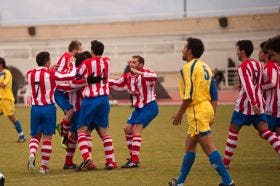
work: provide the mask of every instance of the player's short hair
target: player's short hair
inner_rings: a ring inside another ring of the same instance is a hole
[[[272,50],[277,53],[280,53],[280,35],[278,35],[274,37],[268,39],[267,44],[267,48],[268,50]]]
[[[78,67],[85,59],[90,58],[92,57],[89,51],[85,51],[81,53],[77,53],[74,57],[76,58],[75,66]]]
[[[91,49],[94,54],[98,56],[102,56],[104,51],[104,44],[101,42],[96,40],[92,40],[94,41],[91,41]]]
[[[204,47],[203,43],[200,39],[196,38],[189,37],[188,39],[187,37],[187,48],[190,49],[191,49],[192,53],[192,55],[196,58],[200,58],[204,51]]]
[[[77,50],[81,47],[82,43],[81,42],[77,40],[73,40],[73,42],[72,40],[68,47],[68,51],[71,52],[76,49]]]
[[[262,42],[260,45],[260,47],[265,55],[266,54],[268,53],[267,46],[267,41]]]
[[[8,68],[6,66],[6,62],[4,58],[0,57],[0,65],[4,68]]]
[[[49,52],[44,51],[39,53],[38,53],[36,57],[36,61],[38,66],[44,66],[49,60],[50,62],[50,56]]]
[[[137,58],[139,62],[140,63],[144,65],[145,63],[145,61],[143,57],[139,55],[135,55],[131,57],[133,58]]]
[[[251,40],[239,40],[236,44],[237,47],[242,51],[244,51],[247,57],[250,57],[253,52],[254,48],[253,44]]]

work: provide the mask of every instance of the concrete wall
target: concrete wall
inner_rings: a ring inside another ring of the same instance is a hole
[[[81,40],[85,49],[89,50],[91,40],[96,39],[103,41],[105,45],[105,55],[110,57],[112,61],[112,77],[117,76],[122,73],[127,61],[132,55],[137,54],[143,55],[146,60],[146,68],[150,68],[165,77],[164,86],[171,87],[177,87],[176,78],[176,74],[183,64],[181,57],[181,50],[185,43],[185,39],[190,36],[200,38],[204,41],[206,50],[202,58],[213,68],[225,69],[227,65],[227,58],[231,57],[236,61],[235,52],[235,41],[242,39],[248,39],[252,40],[256,48],[253,57],[257,57],[259,43],[267,39],[280,33],[280,14],[266,14],[262,15],[234,16],[228,18],[228,28],[220,28],[217,17],[190,19],[186,19],[155,21],[123,22],[96,24],[64,25],[36,26],[36,36],[30,36],[28,33],[28,27],[0,27],[0,55],[6,58],[8,65],[12,65],[19,69],[24,73],[29,69],[35,67],[35,57],[37,53],[43,50],[50,51],[54,63],[58,58],[66,49],[70,41],[74,39]]]

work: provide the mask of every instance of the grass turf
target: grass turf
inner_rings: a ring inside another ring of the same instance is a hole
[[[179,106],[161,106],[159,115],[144,131],[142,135],[143,139],[141,150],[141,161],[140,168],[134,169],[123,169],[119,168],[111,171],[104,170],[104,158],[102,142],[94,131],[92,136],[93,140],[93,159],[97,166],[98,170],[78,173],[71,170],[62,170],[65,152],[59,145],[59,139],[56,134],[53,138],[53,152],[49,164],[50,172],[46,176],[38,173],[38,168],[40,161],[40,150],[38,153],[36,164],[37,171],[32,174],[27,171],[28,145],[29,137],[25,143],[16,143],[17,135],[15,130],[10,121],[4,116],[0,116],[0,134],[1,138],[0,143],[0,167],[1,171],[6,177],[6,185],[68,185],[101,185],[143,186],[155,185],[157,186],[166,185],[171,178],[177,176],[179,172],[184,151],[184,143],[186,131],[186,122],[184,121],[182,125],[176,127],[171,124],[170,118],[177,110]],[[241,131],[237,148],[231,165],[230,172],[237,185],[276,185],[279,183],[280,165],[279,155],[272,149],[268,142],[260,138],[253,127],[244,127]],[[132,109],[126,106],[111,107],[110,118],[110,133],[113,139],[116,157],[119,166],[123,164],[128,156],[123,130],[124,124]],[[185,185],[190,185],[197,186],[204,185],[211,186],[220,184],[220,179],[209,163],[208,158],[198,146],[196,159]],[[223,154],[228,128],[233,106],[219,106],[216,115],[216,121],[213,127],[213,131],[215,144],[218,150]],[[28,137],[29,129],[29,122],[30,118],[29,107],[17,106],[16,111],[17,118],[21,121],[25,133]],[[76,148],[75,163],[81,163],[81,156],[79,150]],[[62,113],[58,108],[58,119],[62,119]]]

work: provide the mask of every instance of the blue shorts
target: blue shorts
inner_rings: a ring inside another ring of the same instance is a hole
[[[233,123],[238,126],[241,127],[244,125],[250,126],[252,123],[255,127],[262,121],[267,122],[266,116],[265,114],[255,115],[246,115],[242,113],[240,113],[236,111],[234,111],[232,116],[231,123]]]
[[[141,108],[135,108],[135,109],[130,116],[127,121],[127,123],[132,125],[137,124],[142,124],[144,129],[155,117],[156,117],[159,111],[158,110],[158,106],[156,101],[153,101],[149,103],[148,104]]]
[[[71,121],[72,124],[70,130],[72,132],[77,132],[78,123],[80,112],[80,110],[78,111],[73,112],[73,115]]]
[[[274,117],[270,115],[266,115],[269,129],[272,131],[276,130],[275,129],[275,128],[280,127],[280,118],[278,117]]]
[[[30,134],[32,137],[41,132],[46,135],[53,135],[55,131],[56,123],[56,108],[54,104],[49,104],[51,105],[47,105],[41,106],[33,105],[31,108],[31,119]]]
[[[59,90],[55,90],[54,94],[54,98],[57,105],[64,111],[66,110],[67,111],[73,108],[73,106],[71,105],[67,96],[67,93],[65,93]]]
[[[91,130],[97,127],[108,128],[109,124],[109,121],[108,121],[110,109],[109,100],[108,96],[98,96],[100,97],[90,98],[84,98],[82,101],[78,123],[78,129],[82,126],[87,126],[89,130]]]

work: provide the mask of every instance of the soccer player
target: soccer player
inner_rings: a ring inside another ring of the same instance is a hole
[[[262,42],[260,45],[259,57],[259,61],[264,62],[264,67],[262,77],[263,75],[262,88],[265,101],[265,110],[268,126],[270,130],[275,132],[277,136],[280,136],[280,92],[279,94],[280,88],[280,70],[278,65],[277,62],[271,60],[266,47],[267,46],[267,42]]]
[[[4,115],[8,117],[10,121],[14,124],[15,128],[18,133],[19,137],[17,141],[18,142],[23,142],[25,141],[25,137],[22,129],[20,121],[16,119],[15,115],[14,96],[12,90],[12,81],[13,81],[11,72],[7,69],[5,60],[4,59],[0,57],[0,110]]]
[[[65,159],[63,169],[74,169],[77,167],[75,163],[73,163],[73,157],[75,152],[77,140],[77,128],[82,98],[81,88],[87,85],[87,81],[81,79],[80,80],[78,75],[76,75],[76,79],[75,79],[71,81],[64,82],[64,84],[60,84],[59,83],[58,88],[64,92],[69,92],[67,93],[70,104],[73,105],[73,116],[71,120],[71,126],[67,139],[67,145]],[[74,57],[77,58],[75,64],[77,68],[81,63],[83,61],[88,58],[91,58],[91,54],[87,51],[85,51],[81,53],[77,53]],[[91,136],[87,134],[88,142],[88,147],[91,154],[92,145]]]
[[[59,134],[62,136],[61,144],[63,148],[67,148],[66,142],[67,140],[67,136],[71,126],[71,119],[73,115],[73,105],[70,104],[67,95],[68,94],[59,89],[56,89],[54,95],[55,101],[59,107],[64,111],[65,116],[62,120],[58,125]],[[65,52],[60,58],[57,63],[57,72],[64,73],[69,73],[69,66],[71,57],[75,56],[78,53],[82,52],[82,45],[80,41],[74,40],[73,42],[72,40],[68,47],[68,52]]]
[[[91,170],[95,169],[95,166],[90,155],[87,143],[88,141],[87,134],[95,128],[99,131],[103,141],[104,151],[105,157],[106,159],[105,168],[109,170],[113,169],[117,167],[115,160],[113,144],[113,140],[109,134],[109,122],[108,120],[110,108],[108,94],[109,96],[109,84],[108,80],[109,76],[110,62],[109,58],[103,57],[104,46],[102,42],[95,40],[91,42],[91,50],[92,58],[83,61],[78,71],[81,77],[85,79],[91,76],[96,77],[101,77],[102,80],[100,82],[93,84],[89,84],[82,89],[83,100],[82,101],[78,123],[78,144],[83,160],[83,161],[77,170],[88,169],[86,170]]]
[[[146,128],[153,119],[157,116],[158,112],[158,106],[156,100],[155,88],[155,84],[157,80],[157,76],[154,72],[144,69],[144,58],[138,55],[132,57],[129,64],[130,68],[130,72],[128,72],[123,75],[118,79],[114,80],[110,80],[109,84],[111,88],[118,90],[127,90],[133,97],[133,106],[136,107],[128,119],[124,129],[126,140],[127,146],[130,154],[130,158],[128,160],[121,168],[132,168],[139,167],[139,157],[142,140],[142,136],[141,134],[144,128]]]
[[[280,142],[276,136],[268,129],[267,121],[264,111],[265,113],[264,105],[265,105],[262,93],[262,67],[260,63],[250,57],[253,51],[253,43],[249,40],[241,40],[236,43],[236,54],[241,63],[238,67],[239,85],[240,87],[239,96],[237,99],[232,117],[231,122],[228,133],[223,161],[226,167],[230,168],[229,167],[234,151],[237,147],[238,135],[240,130],[243,126],[253,124],[254,128],[258,131],[260,136],[269,142],[278,154],[280,154]]]
[[[272,60],[276,61],[280,66],[280,35],[270,38],[267,42],[267,46],[266,47],[270,56],[271,56]]]
[[[74,79],[76,72],[76,68],[74,62],[74,57],[69,61],[71,61],[69,65],[70,70],[69,73],[65,73],[65,74],[49,69],[51,61],[50,58],[50,54],[47,52],[41,52],[36,56],[36,60],[38,67],[34,69],[27,72],[27,77],[28,83],[32,93],[31,98],[31,130],[30,134],[32,138],[30,139],[29,146],[29,153],[28,168],[31,172],[35,170],[35,163],[36,153],[42,136],[43,143],[41,149],[41,164],[39,172],[44,174],[48,172],[48,164],[52,151],[52,136],[55,132],[56,118],[56,109],[53,98],[55,89],[57,85],[56,82],[61,81],[68,81]]]
[[[180,186],[184,185],[185,180],[188,175],[196,156],[196,147],[198,142],[209,158],[210,162],[222,179],[221,186],[226,185],[234,185],[233,181],[230,176],[222,161],[220,154],[216,149],[213,143],[210,125],[214,122],[214,113],[217,103],[217,89],[213,80],[212,71],[206,63],[199,59],[204,51],[204,45],[200,39],[190,37],[187,39],[187,43],[182,50],[183,58],[187,63],[182,67],[180,79],[180,95],[183,101],[179,110],[176,115],[172,117],[172,121],[173,125],[177,125],[181,124],[182,118],[185,113],[187,114],[188,122],[188,127],[185,145],[186,151],[182,163],[180,175],[176,180],[175,178],[168,184],[171,186]]]

